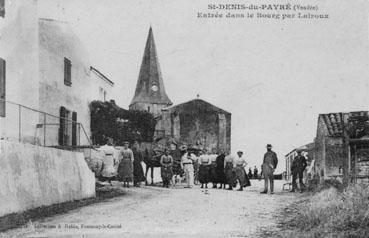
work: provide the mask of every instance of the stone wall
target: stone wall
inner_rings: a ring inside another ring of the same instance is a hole
[[[39,207],[70,201],[82,199],[95,196],[95,180],[94,175],[88,167],[86,162],[82,153],[66,151],[50,148],[35,146],[30,144],[26,144],[1,140],[0,143],[0,165],[0,216],[20,212]]]
[[[326,175],[327,177],[332,176],[343,175],[342,171],[343,167],[343,162],[344,158],[343,153],[343,143],[342,138],[328,138],[330,137],[326,138],[326,156],[325,160],[326,170]],[[341,167],[341,172],[340,170]]]

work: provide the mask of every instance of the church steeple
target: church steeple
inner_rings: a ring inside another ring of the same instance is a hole
[[[141,66],[134,96],[130,104],[130,109],[137,110],[147,110],[155,114],[156,114],[163,108],[172,105],[172,103],[165,91],[156,49],[153,33],[151,26],[150,27],[147,40]]]

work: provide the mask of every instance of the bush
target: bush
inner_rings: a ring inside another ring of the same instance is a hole
[[[156,125],[156,121],[153,116],[153,115],[145,111],[131,111],[123,109],[116,105],[114,101],[106,102],[94,101],[90,103],[91,119],[91,135],[93,144],[98,145],[102,145],[106,143],[109,138],[113,138],[116,144],[120,145],[125,141],[129,141],[131,142],[135,140],[150,142],[152,141]]]
[[[295,231],[290,233],[285,237],[368,237],[369,229],[369,187],[362,185],[351,185],[344,192],[339,192],[337,189],[332,187],[322,191],[313,195],[309,201],[297,206],[297,211],[290,219],[288,223]]]

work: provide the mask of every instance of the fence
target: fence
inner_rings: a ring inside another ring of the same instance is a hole
[[[60,117],[38,110],[16,103],[0,99],[0,137],[4,138],[46,147],[54,147],[62,149],[73,150],[80,148],[92,148],[92,144],[82,124],[67,117]]]

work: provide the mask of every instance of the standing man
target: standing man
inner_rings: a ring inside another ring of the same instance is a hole
[[[272,150],[272,146],[271,144],[267,144],[267,151],[264,156],[262,167],[262,172],[264,176],[264,191],[261,192],[261,194],[266,194],[268,191],[268,181],[270,184],[270,193],[274,195],[274,174],[273,174],[277,166],[278,162],[277,154],[273,151]]]
[[[185,174],[185,176],[187,184],[186,188],[192,188],[194,183],[194,172],[193,161],[191,155],[191,153],[187,152],[187,148],[186,151],[182,156],[181,159],[181,167]]]
[[[254,179],[258,179],[258,170],[256,166],[254,168],[254,172],[253,170],[254,174]]]
[[[299,179],[300,191],[302,193],[305,186],[303,183],[303,173],[305,169],[307,166],[306,158],[301,154],[302,152],[299,148],[297,151],[298,155],[294,159],[291,166],[292,180],[292,188],[291,192],[295,192],[295,191],[297,188],[297,182],[296,184],[297,177],[297,175]]]

